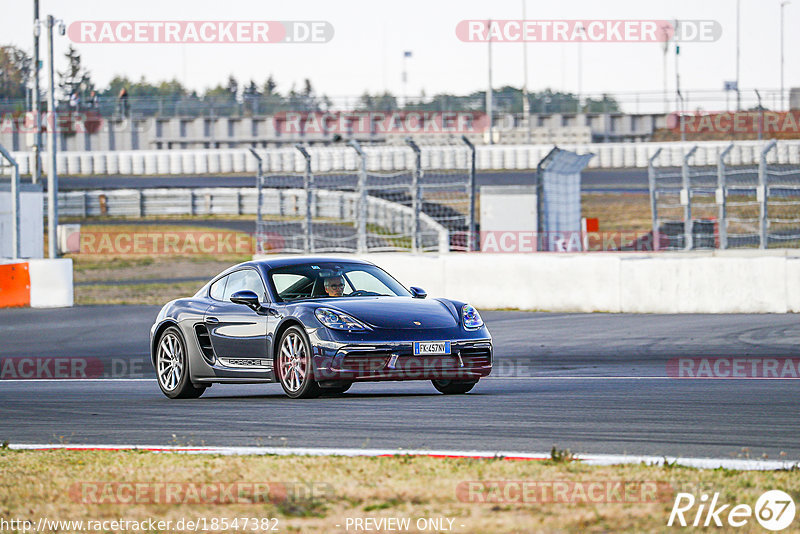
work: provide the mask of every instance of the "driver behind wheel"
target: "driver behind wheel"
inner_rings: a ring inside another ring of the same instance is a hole
[[[324,288],[328,296],[333,297],[342,297],[344,290],[344,280],[342,276],[332,276],[326,278],[324,282]]]

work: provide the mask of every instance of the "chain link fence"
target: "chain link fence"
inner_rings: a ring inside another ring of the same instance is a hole
[[[774,141],[762,145],[750,160],[756,164],[742,164],[731,157],[733,144],[720,152],[715,165],[710,161],[696,162],[696,146],[686,151],[677,162],[674,154],[663,155],[659,149],[650,159],[648,170],[654,240],[657,250],[674,250],[746,248],[780,248],[800,246],[800,147]],[[776,163],[780,161],[796,163]]]
[[[326,170],[340,154],[323,148],[296,147],[296,157],[303,158],[303,173],[264,173],[262,158],[256,150],[250,150],[258,161],[256,240],[258,253],[309,253],[407,251],[428,251],[473,250],[476,242],[474,146],[464,139],[463,149],[452,151],[452,161],[439,161],[435,156],[442,152],[429,150],[408,139],[406,151],[387,155],[351,140],[353,160],[344,162],[350,172],[333,172]],[[405,166],[405,170],[389,170]],[[402,159],[401,165],[393,159]]]

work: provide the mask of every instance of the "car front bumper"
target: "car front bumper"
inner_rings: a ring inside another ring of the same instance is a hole
[[[413,351],[413,341],[344,344],[340,346],[331,346],[325,343],[315,345],[315,378],[319,381],[390,381],[444,379],[469,381],[476,380],[491,374],[493,359],[493,350],[491,338],[450,340],[450,354],[434,355],[415,355]]]

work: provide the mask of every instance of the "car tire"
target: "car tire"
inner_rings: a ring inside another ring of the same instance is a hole
[[[157,381],[161,390],[165,396],[172,399],[189,398],[199,398],[207,388],[192,385],[187,348],[180,330],[174,326],[170,326],[161,333],[156,348],[155,364],[157,375]]]
[[[286,394],[291,398],[311,398],[318,397],[323,391],[314,379],[313,372],[313,361],[308,338],[304,330],[294,325],[289,327],[282,333],[278,347],[278,353],[276,357],[276,367],[279,380]]]
[[[464,394],[470,391],[478,382],[477,380],[473,381],[459,381],[444,379],[434,379],[432,382],[434,387],[440,392],[444,394]]]

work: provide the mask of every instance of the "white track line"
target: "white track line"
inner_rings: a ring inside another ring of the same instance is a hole
[[[549,453],[525,453],[502,451],[456,451],[413,449],[298,448],[280,447],[201,447],[126,445],[20,444],[10,444],[8,448],[18,450],[50,450],[54,449],[75,450],[140,450],[161,453],[232,455],[277,455],[371,457],[412,455],[440,458],[502,458],[510,460],[546,460],[551,457]],[[662,465],[666,463],[701,469],[712,469],[721,468],[733,470],[780,470],[800,467],[800,462],[768,460],[707,458],[690,458],[647,456],[590,454],[575,455],[575,459],[589,465],[604,466],[630,464]]]

